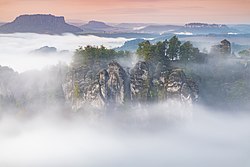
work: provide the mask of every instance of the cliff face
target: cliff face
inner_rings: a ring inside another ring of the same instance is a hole
[[[126,101],[130,99],[130,93],[129,74],[116,62],[112,62],[108,65],[107,69],[103,69],[103,66],[99,65],[94,66],[90,67],[89,66],[81,67],[77,69],[74,69],[69,72],[63,85],[63,88],[66,99],[69,101],[73,109],[76,110],[88,105],[100,108],[107,105],[117,105],[122,104]]]
[[[195,82],[190,79],[187,79],[184,73],[181,69],[168,68],[164,66],[159,63],[155,69],[150,68],[150,65],[145,62],[138,62],[135,66],[131,71],[131,82],[132,100],[140,102],[155,101],[164,101],[168,100],[173,99],[183,102],[187,102],[192,103],[193,101],[197,101],[199,91],[198,86]]]
[[[71,33],[75,33],[83,31],[79,28],[72,25],[67,24],[65,21],[64,17],[58,17],[51,15],[22,15],[18,17],[17,17],[13,22],[5,24],[1,26],[0,27],[0,32],[2,33],[6,33],[25,32],[35,33],[46,34],[60,34],[68,32]]]
[[[189,79],[187,79],[183,71],[179,69],[167,69],[160,65],[157,69],[153,69],[148,63],[141,61],[136,64],[134,68],[129,71],[125,71],[123,67],[118,63],[113,61],[104,69],[100,69],[95,75],[93,69],[81,67],[73,70],[69,72],[63,85],[63,88],[66,99],[71,105],[73,110],[80,110],[87,106],[101,108],[109,106],[121,106],[127,103],[142,103],[156,101],[164,101],[172,99],[178,100],[182,102],[192,103],[198,99],[198,87],[196,83]]]

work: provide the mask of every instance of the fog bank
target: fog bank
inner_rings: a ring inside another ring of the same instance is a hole
[[[54,65],[60,62],[70,63],[72,59],[73,52],[80,46],[92,45],[98,46],[102,45],[108,48],[114,48],[123,45],[125,41],[131,39],[119,38],[105,38],[93,36],[77,36],[72,34],[56,35],[50,35],[26,33],[17,33],[13,34],[0,34],[0,65],[4,66],[8,66],[19,72],[34,69],[41,69],[45,67],[45,66]],[[35,53],[31,54],[31,52],[45,46],[54,47],[57,49],[57,53],[47,54],[39,54]]]
[[[78,167],[82,166],[101,167],[114,167],[119,166],[134,167],[143,166],[147,167],[160,166],[170,166],[179,167],[184,166],[191,167],[195,166],[212,167],[219,167],[223,166],[230,167],[246,167],[250,165],[249,154],[250,156],[250,131],[248,127],[250,126],[250,116],[244,114],[230,115],[212,112],[200,107],[194,106],[184,106],[176,104],[164,103],[141,107],[135,107],[126,109],[122,112],[118,111],[89,111],[85,114],[77,113],[68,115],[54,114],[56,112],[51,110],[46,113],[40,114],[28,119],[21,116],[2,115],[0,122],[0,166],[17,167],[25,167],[29,166],[36,167]]]

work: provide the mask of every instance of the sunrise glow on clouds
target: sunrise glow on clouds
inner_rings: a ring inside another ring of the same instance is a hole
[[[68,20],[79,20],[83,21],[94,20],[100,20],[110,22],[144,22],[167,23],[205,22],[216,23],[250,23],[250,0],[192,0],[186,1],[188,0],[72,0],[68,1],[62,0],[0,0],[0,9],[1,13],[0,17],[0,21],[11,21],[17,16],[23,14],[38,14],[36,13],[46,14],[63,15]]]

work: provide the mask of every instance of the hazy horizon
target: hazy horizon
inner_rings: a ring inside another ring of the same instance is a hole
[[[37,0],[33,1],[29,0],[0,0],[0,9],[2,14],[0,17],[1,22],[11,22],[16,16],[24,14],[35,14],[39,13],[44,14],[51,14],[60,16],[64,16],[68,20],[80,20],[84,21],[91,20],[101,20],[112,23],[124,22],[131,23],[135,22],[150,23],[155,22],[153,23],[170,24],[182,24],[190,22],[201,22],[226,24],[249,24],[250,9],[250,0],[242,0],[238,1],[230,0],[190,0],[188,3],[183,0],[158,0],[154,1],[144,0],[137,0],[133,1],[129,0],[107,0],[109,1],[99,0],[86,1],[74,0],[68,2],[60,0],[46,1]]]
[[[178,23],[170,22],[140,22],[142,21],[134,22],[125,21],[123,22],[112,22],[105,20],[95,19],[95,18],[87,20],[73,19],[68,19],[63,15],[58,15],[50,13],[34,13],[26,14],[28,13],[25,13],[18,15],[12,18],[14,19],[8,21],[4,21],[0,20],[0,23],[9,23],[15,20],[16,17],[23,15],[39,15],[37,14],[44,15],[53,15],[57,17],[64,17],[66,22],[70,24],[70,23],[82,25],[86,24],[91,21],[103,22],[107,24],[138,24],[155,25],[177,25],[182,26],[189,23],[198,23],[215,24],[233,25],[250,25],[250,21],[249,23],[235,23],[219,22],[215,22],[199,21],[194,21]]]

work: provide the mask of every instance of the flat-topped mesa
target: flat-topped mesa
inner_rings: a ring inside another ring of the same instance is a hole
[[[49,14],[48,15],[44,14],[38,14],[34,15],[21,15],[16,18],[13,22],[18,23],[35,24],[41,24],[39,25],[46,23],[59,23],[63,24],[66,23],[64,17],[62,16],[56,16]]]
[[[51,34],[57,34],[68,33],[77,33],[82,31],[81,29],[72,25],[66,23],[64,17],[62,16],[55,16],[50,14],[48,15],[41,14],[37,14],[35,15],[23,15],[19,16],[12,22],[0,26],[0,33],[14,33],[18,32],[27,33]]]
[[[214,24],[200,23],[189,23],[184,25],[186,26],[184,27],[191,28],[228,28],[226,25],[222,24]]]
[[[71,105],[73,110],[80,110],[87,106],[89,106],[102,109],[103,107],[110,106],[122,106],[128,102],[131,103],[145,103],[153,101],[166,101],[172,99],[187,103],[191,103],[197,100],[198,96],[198,87],[196,83],[190,79],[187,78],[182,70],[178,69],[170,69],[162,68],[159,75],[156,75],[154,70],[147,62],[139,61],[131,70],[129,74],[120,64],[114,61],[108,64],[107,69],[100,69],[95,75],[95,79],[89,77],[93,72],[93,70],[82,67],[69,73],[63,86],[66,99]]]

